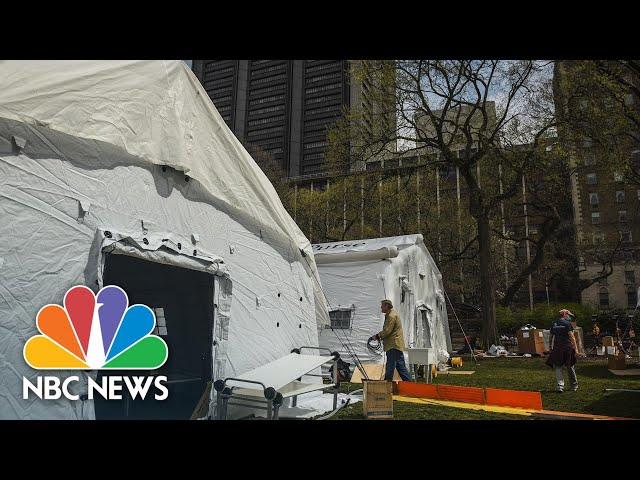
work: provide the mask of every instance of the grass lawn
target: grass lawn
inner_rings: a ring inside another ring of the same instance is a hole
[[[475,370],[474,375],[439,375],[433,383],[481,387],[489,387],[522,390],[541,391],[544,409],[634,418],[640,419],[640,394],[628,392],[604,392],[604,388],[640,389],[640,377],[616,376],[609,372],[605,360],[579,358],[576,369],[580,388],[576,392],[566,391],[562,393],[555,392],[555,375],[553,370],[546,365],[543,358],[479,358],[477,366],[470,357],[464,357],[462,370]],[[417,404],[395,401],[394,406],[394,418],[406,420],[411,419],[455,420],[500,419],[519,420],[530,419],[529,417]],[[335,419],[363,419],[361,401],[334,415]],[[354,384],[343,384],[342,391],[352,391],[362,386]],[[638,368],[638,365],[628,365],[629,368]],[[568,379],[565,370],[565,382],[568,386]]]

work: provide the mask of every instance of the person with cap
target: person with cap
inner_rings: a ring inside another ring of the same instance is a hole
[[[398,314],[393,308],[392,302],[386,299],[381,301],[381,312],[385,314],[385,319],[382,331],[369,338],[369,342],[375,339],[382,342],[386,357],[385,380],[392,381],[393,379],[394,370],[397,370],[403,381],[411,381],[411,376],[406,366],[404,356],[405,345],[402,326],[400,318]]]
[[[556,388],[558,392],[564,392],[564,380],[563,367],[567,368],[571,385],[571,389],[575,392],[578,388],[578,382],[575,369],[577,350],[577,345],[574,333],[574,329],[572,322],[575,316],[568,309],[562,309],[559,313],[559,317],[553,323],[550,330],[551,353],[547,359],[546,364],[555,369],[557,384]]]

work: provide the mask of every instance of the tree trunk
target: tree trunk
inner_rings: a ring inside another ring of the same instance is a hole
[[[493,344],[498,344],[498,337],[495,307],[495,293],[491,271],[491,237],[489,219],[487,214],[483,212],[477,219],[479,249],[480,271],[480,285],[482,305],[482,330],[481,335],[484,345],[487,349]]]
[[[465,166],[459,169],[464,178],[468,187],[469,205],[469,212],[475,219],[477,223],[479,256],[479,274],[482,310],[482,325],[481,338],[486,350],[493,344],[499,344],[495,308],[495,292],[491,268],[491,234],[488,208],[486,208],[483,193],[469,168]]]

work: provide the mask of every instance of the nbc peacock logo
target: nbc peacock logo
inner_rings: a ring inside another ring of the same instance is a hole
[[[67,291],[63,301],[64,307],[56,304],[50,304],[41,308],[37,315],[36,324],[41,335],[35,335],[26,342],[23,351],[24,358],[28,365],[37,370],[153,370],[162,366],[168,358],[168,349],[164,339],[151,334],[157,324],[154,313],[147,305],[137,304],[129,306],[128,296],[122,288],[112,285],[103,288],[96,294],[85,286],[74,286]]]

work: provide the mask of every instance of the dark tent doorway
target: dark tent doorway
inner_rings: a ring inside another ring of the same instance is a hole
[[[118,285],[127,293],[130,305],[139,303],[149,306],[156,314],[156,334],[162,337],[168,345],[168,359],[160,369],[152,371],[99,371],[98,377],[115,375],[130,376],[167,375],[168,398],[160,401],[154,399],[155,387],[151,387],[145,399],[132,399],[124,386],[122,400],[105,400],[98,396],[95,400],[96,419],[189,419],[212,376],[212,346],[214,277],[208,273],[157,263],[119,254],[106,254],[103,278],[103,285]]]

